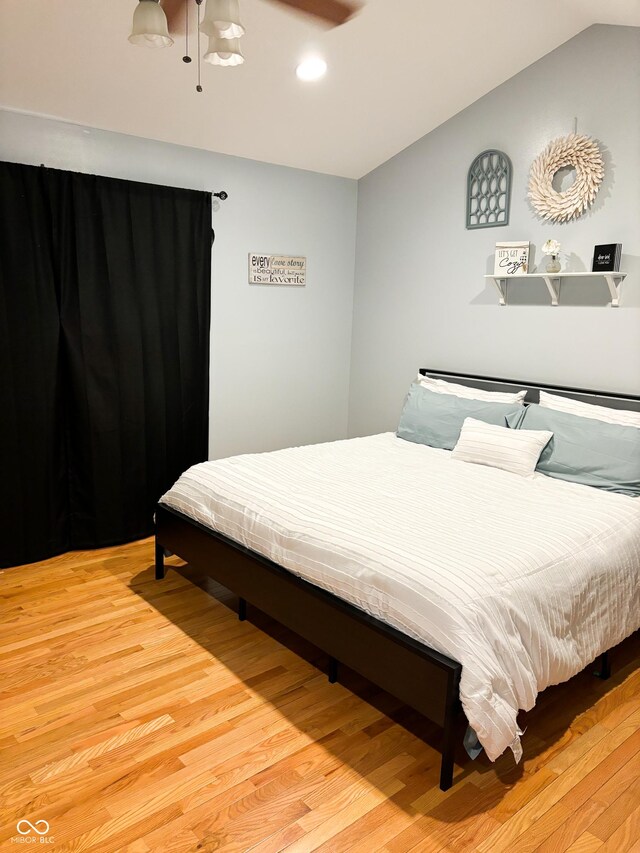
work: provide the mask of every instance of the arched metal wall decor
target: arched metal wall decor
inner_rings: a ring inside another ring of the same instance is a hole
[[[467,203],[466,228],[470,229],[503,226],[508,224],[510,203],[512,166],[509,157],[503,152],[493,149],[482,151],[474,160],[469,169],[467,184]]]

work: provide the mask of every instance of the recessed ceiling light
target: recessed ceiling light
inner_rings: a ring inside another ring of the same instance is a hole
[[[299,79],[305,81],[315,81],[323,77],[327,70],[327,63],[322,59],[317,57],[313,57],[304,60],[297,66],[296,73]]]

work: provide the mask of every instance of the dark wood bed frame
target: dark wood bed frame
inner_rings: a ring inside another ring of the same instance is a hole
[[[460,663],[418,642],[329,593],[301,579],[277,564],[217,532],[160,503],[156,512],[156,578],[161,579],[165,576],[164,552],[171,552],[204,571],[239,597],[239,619],[245,619],[247,601],[307,640],[330,656],[329,680],[335,682],[338,676],[338,662],[348,666],[424,715],[443,729],[440,787],[443,791],[451,787],[453,779],[456,721],[462,710],[459,699]],[[513,391],[527,389],[527,402],[537,402],[540,389],[605,406],[640,411],[640,397],[506,380],[422,368],[423,374],[486,390]],[[608,654],[604,652],[596,676],[609,677]]]

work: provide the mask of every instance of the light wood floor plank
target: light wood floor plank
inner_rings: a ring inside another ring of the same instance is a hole
[[[610,836],[601,849],[602,853],[629,853],[640,846],[640,805],[639,803],[614,833]]]

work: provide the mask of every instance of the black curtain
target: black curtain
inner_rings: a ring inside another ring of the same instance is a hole
[[[68,550],[100,547],[147,536],[153,531],[153,508],[159,497],[188,466],[207,458],[208,420],[211,229],[210,194],[0,162],[0,444],[4,461],[0,475],[0,567],[35,561]]]

